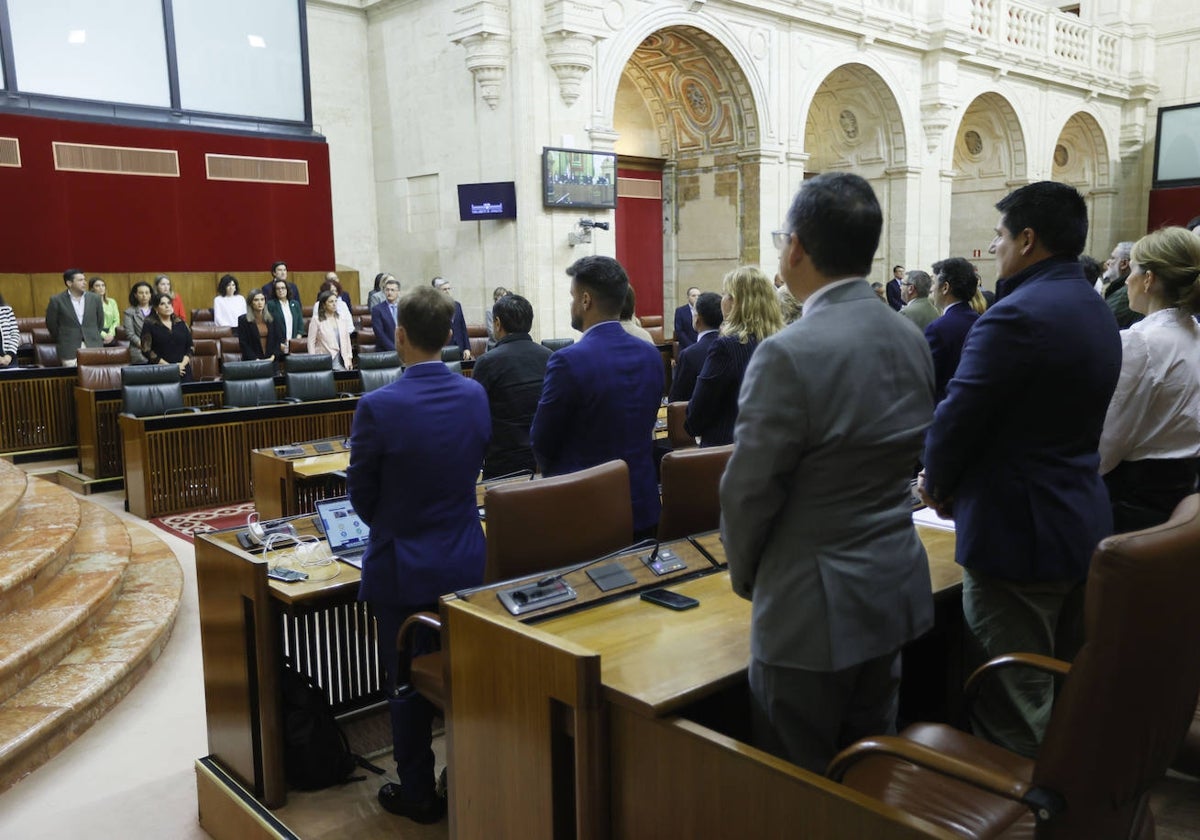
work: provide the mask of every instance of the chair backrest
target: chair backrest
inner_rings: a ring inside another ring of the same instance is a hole
[[[77,354],[78,376],[80,387],[90,390],[106,390],[120,388],[122,383],[121,368],[131,363],[131,355],[128,347],[101,347],[99,348],[80,348]]]
[[[461,375],[463,372],[462,362],[458,360],[452,361],[445,362],[448,369],[453,373]]]
[[[211,321],[201,321],[194,324],[191,329],[193,340],[198,340],[203,339],[216,341],[223,337],[233,336],[233,328],[226,326],[219,326]]]
[[[243,360],[240,342],[237,337],[226,336],[219,340],[220,353],[222,366]]]
[[[470,350],[473,358],[478,359],[486,352],[488,340],[486,336],[480,337],[469,337]]]
[[[541,341],[541,344],[549,349],[553,352],[568,346],[574,343],[574,339],[570,338],[549,338]]]
[[[205,308],[203,309],[195,309],[191,310],[191,323],[193,326],[199,323],[208,322],[210,323],[214,321],[214,314],[212,308]]]
[[[660,325],[654,326],[644,327],[650,335],[652,340],[655,345],[662,345],[666,343],[664,332],[664,328]]]
[[[220,378],[220,364],[219,345],[216,339],[195,339],[193,342],[194,354],[192,358],[193,376],[196,381],[212,381]]]
[[[671,540],[719,528],[720,522],[719,483],[733,449],[733,445],[716,447],[683,449],[666,453],[661,462],[662,511],[658,528],[658,536],[661,541]]]
[[[1090,564],[1085,599],[1085,643],[1073,663],[1057,699],[1033,775],[1033,783],[1058,792],[1066,798],[1066,811],[1040,828],[1038,838],[1125,837],[1150,785],[1162,778],[1192,720],[1200,687],[1200,564],[1200,495],[1185,497],[1167,523],[1146,530],[1113,536],[1101,541]]]
[[[223,371],[223,406],[228,407],[251,407],[275,402],[277,398],[274,381],[275,363],[271,358],[262,360],[232,361],[225,364]]]
[[[599,557],[630,544],[633,531],[628,468],[624,461],[616,460],[573,473],[525,482],[508,482],[488,490],[485,499],[487,518],[487,561],[484,580],[495,581],[535,573]]]
[[[122,412],[138,417],[161,415],[184,406],[180,373],[177,365],[135,365],[121,368],[122,390]]]
[[[395,381],[402,372],[400,359],[397,351],[383,351],[381,352],[360,353],[358,360],[358,369],[360,373],[363,393],[369,392]]]
[[[444,362],[462,361],[462,349],[456,345],[446,345],[441,350],[441,360]]]
[[[696,439],[687,432],[685,428],[686,414],[688,403],[684,401],[678,401],[667,404],[667,422],[668,442],[673,449],[682,449],[696,446]]]
[[[662,315],[643,315],[638,318],[643,328],[650,330],[655,327],[662,327],[664,323],[664,319]]]
[[[332,356],[324,353],[289,354],[285,363],[285,373],[287,396],[305,401],[337,398],[337,391],[332,366]]]
[[[35,342],[34,347],[34,353],[37,365],[41,367],[60,367],[61,363],[58,356],[57,346],[53,342],[47,343]]]
[[[353,336],[354,345],[360,357],[365,354],[371,354],[377,352],[377,340],[374,330],[368,326],[361,326]]]
[[[306,338],[290,338],[288,341],[288,350],[289,354],[304,354],[308,353],[308,343]]]
[[[17,318],[20,343],[20,348],[32,347],[34,343],[34,331],[38,329],[45,329],[46,326],[44,317],[23,317]]]

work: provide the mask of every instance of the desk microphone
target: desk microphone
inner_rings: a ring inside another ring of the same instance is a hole
[[[649,538],[594,559],[571,566],[542,578],[537,581],[537,586],[541,587],[549,585],[560,580],[567,575],[594,565],[645,548],[653,542],[657,553],[658,542],[653,538]]]

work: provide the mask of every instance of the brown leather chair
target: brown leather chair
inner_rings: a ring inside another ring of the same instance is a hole
[[[211,308],[193,309],[191,312],[191,323],[194,328],[197,323],[206,322],[211,324],[214,320],[214,314]]]
[[[224,336],[219,339],[219,347],[222,370],[226,364],[243,361],[240,342],[238,338],[234,336]]]
[[[732,444],[726,446],[684,449],[667,453],[661,460],[662,509],[658,529],[658,538],[663,542],[719,528],[720,521],[719,482],[734,448]]]
[[[486,353],[488,339],[486,337],[472,337],[469,339],[470,351],[473,358],[477,359]]]
[[[213,339],[193,339],[194,354],[191,361],[193,369],[192,374],[195,381],[214,381],[220,379],[220,357],[218,341]]]
[[[369,327],[360,327],[353,337],[356,352],[359,356],[376,352],[378,350],[377,339],[374,330]]]
[[[31,353],[34,343],[34,331],[38,329],[46,330],[46,325],[44,317],[22,317],[17,319],[20,340],[19,351],[28,349]]]
[[[664,332],[664,328],[660,325],[656,326],[644,327],[650,335],[652,340],[655,345],[662,345],[666,343]]]
[[[56,345],[52,342],[48,343],[35,342],[34,347],[34,356],[37,367],[57,367],[61,366]]]
[[[487,490],[484,502],[487,513],[487,563],[485,567],[485,581],[495,581],[532,574],[602,556],[630,544],[633,532],[628,468],[624,461],[616,460],[573,473],[529,481],[504,483]]]
[[[968,680],[969,696],[986,673],[997,667],[1033,667],[1065,676],[1036,763],[942,724],[915,724],[897,736],[861,740],[833,760],[828,776],[859,791],[944,828],[974,837],[1033,836],[1035,818],[1037,838],[1146,838],[1155,835],[1148,803],[1150,786],[1162,778],[1193,720],[1200,683],[1200,618],[1200,495],[1184,498],[1167,524],[1104,539],[1094,554],[1086,583],[1085,643],[1073,664],[1025,653],[996,658]]]
[[[687,432],[685,428],[686,414],[688,403],[684,401],[678,401],[667,404],[667,421],[668,443],[674,449],[692,448],[697,446],[696,439]]]
[[[192,336],[194,340],[211,340],[215,342],[224,337],[229,337],[234,335],[233,330],[231,327],[217,325],[211,321],[200,321],[191,327]]]
[[[81,348],[77,354],[78,379],[80,387],[89,390],[103,390],[118,389],[122,387],[121,369],[131,363],[131,355],[128,347],[102,347],[100,348]]]
[[[664,323],[664,319],[662,315],[648,315],[644,316],[639,316],[639,320],[643,328],[650,330],[655,327],[663,327]]]
[[[306,338],[291,338],[288,342],[289,354],[304,353],[308,353],[308,343]]]

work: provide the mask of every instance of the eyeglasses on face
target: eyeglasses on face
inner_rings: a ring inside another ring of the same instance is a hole
[[[791,231],[777,230],[772,232],[772,236],[774,247],[778,250],[783,250],[789,243],[791,236]]]

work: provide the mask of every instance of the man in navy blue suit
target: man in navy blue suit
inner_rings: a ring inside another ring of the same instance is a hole
[[[569,473],[621,458],[629,467],[635,536],[652,535],[658,521],[660,508],[653,457],[653,433],[663,389],[661,356],[655,346],[627,333],[618,320],[628,285],[627,273],[615,259],[603,256],[582,257],[565,270],[571,279],[571,327],[584,333],[579,341],[554,353],[547,365],[541,398],[531,427],[531,442],[536,459],[545,476]]]
[[[688,302],[676,309],[674,317],[674,337],[677,342],[680,351],[695,344],[698,337],[697,331],[693,324],[696,304],[701,291],[696,287],[690,287],[687,291]]]
[[[885,298],[887,303],[893,310],[898,311],[903,308],[905,302],[901,291],[901,287],[904,276],[904,267],[900,265],[893,266],[893,275],[886,285],[885,290]]]
[[[379,349],[385,351],[396,350],[395,335],[397,312],[400,293],[400,283],[394,278],[389,278],[383,285],[384,300],[371,309],[371,324],[376,337],[376,344]]]
[[[1071,660],[1082,640],[1083,585],[1096,543],[1113,531],[1108,493],[1098,471],[1098,446],[1103,420],[1121,368],[1121,341],[1110,311],[1086,280],[1077,259],[1085,244],[1088,226],[1086,202],[1073,187],[1055,182],[1038,182],[1017,189],[995,205],[1001,214],[990,249],[1006,293],[969,329],[957,369],[926,438],[923,498],[937,511],[956,520],[956,559],[963,567],[963,608],[969,643],[980,658],[1021,650]],[[1049,717],[1053,688],[1050,677],[1006,672],[986,684],[973,713],[977,733],[1026,756],[1035,755]]]
[[[955,257],[934,263],[933,303],[944,313],[925,328],[924,333],[933,357],[935,373],[935,399],[938,403],[945,397],[947,384],[956,371],[967,334],[979,316],[969,304],[979,286],[973,265],[965,258]]]
[[[462,358],[464,362],[473,358],[470,350],[470,341],[461,304],[453,299],[451,282],[440,276],[434,278],[431,282],[432,287],[446,295],[453,303],[454,311],[452,320],[450,344],[459,347],[462,351]]]
[[[670,402],[689,401],[695,387],[696,380],[712,342],[716,338],[723,319],[720,294],[708,292],[699,295],[695,304],[696,312],[694,325],[697,338],[695,343],[680,352],[675,368],[670,395]]]
[[[475,484],[491,433],[487,396],[480,385],[451,371],[439,358],[454,313],[451,299],[431,288],[421,286],[399,299],[396,347],[407,367],[400,379],[361,398],[352,425],[348,488],[353,507],[370,527],[370,542],[364,558],[359,598],[369,603],[377,621],[380,657],[390,679],[389,703],[399,784],[384,784],[378,795],[384,809],[420,822],[435,822],[446,813],[445,797],[436,792],[430,725],[435,711],[429,702],[409,688],[396,689],[395,641],[404,618],[421,609],[434,609],[439,595],[482,583],[486,549],[475,500]]]

